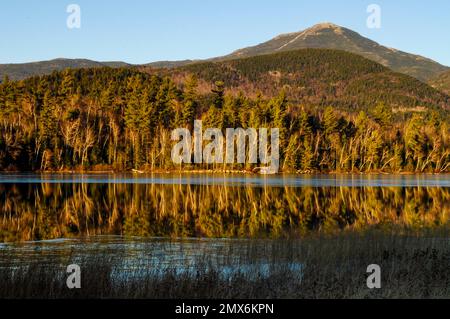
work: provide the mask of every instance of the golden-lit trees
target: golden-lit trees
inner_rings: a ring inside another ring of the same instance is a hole
[[[229,89],[224,81],[214,81],[212,86],[206,90],[203,81],[200,88],[198,77],[189,73],[177,83],[170,77],[144,73],[130,69],[96,69],[68,70],[47,76],[36,77],[17,82],[5,81],[0,85],[0,169],[34,170],[92,169],[98,166],[119,170],[136,169],[172,169],[170,132],[175,128],[184,127],[192,130],[194,119],[203,119],[205,128],[218,128],[224,131],[228,128],[280,128],[280,167],[287,172],[341,171],[366,172],[375,171],[446,172],[450,170],[449,126],[448,111],[432,108],[410,113],[395,111],[388,103],[381,101],[371,110],[366,111],[348,106],[323,106],[323,101],[315,106],[298,104],[288,98],[289,86],[284,87],[269,97],[258,92],[253,95],[246,94],[245,87]],[[257,166],[222,165],[214,169],[246,168],[250,170]],[[198,165],[194,169],[209,169],[207,165]],[[246,72],[253,72],[250,66]],[[191,165],[180,169],[195,167]]]

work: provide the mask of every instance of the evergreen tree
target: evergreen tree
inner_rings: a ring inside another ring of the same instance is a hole
[[[314,155],[311,143],[309,138],[305,138],[303,144],[302,154],[301,163],[301,167],[302,171],[309,172],[313,170],[313,167]]]
[[[227,95],[224,100],[224,104],[222,114],[223,123],[222,124],[222,128],[235,128],[240,127],[238,114],[236,102],[237,104],[237,101],[232,96],[228,95]]]
[[[271,99],[268,105],[271,111],[273,122],[273,127],[279,129],[280,139],[280,150],[284,150],[288,144],[289,141],[287,125],[287,100],[285,92],[281,91],[279,95],[275,98]]]
[[[195,117],[196,111],[198,107],[198,99],[197,92],[198,80],[194,75],[190,75],[186,81],[184,95],[183,107],[182,112],[182,120],[183,124],[187,125],[192,128]]]
[[[308,137],[312,132],[312,130],[311,126],[309,122],[309,116],[307,112],[303,109],[302,109],[299,114],[298,117],[298,123],[300,135],[304,137]]]
[[[175,85],[170,78],[164,78],[162,82],[158,92],[156,96],[156,111],[158,115],[158,124],[165,128],[170,128],[172,122],[174,118],[173,105],[173,100],[177,99],[177,93]]]
[[[336,132],[338,127],[338,122],[336,114],[333,108],[328,106],[325,110],[323,117],[323,123],[324,131],[326,135],[330,135]]]
[[[378,124],[384,128],[385,128],[391,125],[392,121],[392,116],[393,116],[391,107],[389,107],[383,103],[378,103],[373,112],[375,120]]]
[[[419,115],[414,115],[408,123],[406,127],[405,137],[406,155],[406,160],[410,159],[410,164],[414,166],[416,170],[420,167],[421,161],[425,155],[425,147],[426,143],[424,134],[422,132],[421,127],[423,127],[423,118]]]
[[[61,85],[59,94],[62,95],[63,99],[70,96],[70,95],[75,94],[76,90],[75,84],[75,80],[70,69],[63,71],[63,77]]]
[[[225,86],[223,81],[217,81],[215,82],[215,86],[212,90],[213,96],[213,106],[218,109],[222,109],[224,102]]]
[[[56,115],[56,107],[53,96],[50,91],[46,91],[44,97],[42,109],[40,113],[40,118],[39,124],[40,130],[39,134],[43,141],[44,147],[49,148],[55,146],[55,140],[57,135],[58,129],[58,123]]]

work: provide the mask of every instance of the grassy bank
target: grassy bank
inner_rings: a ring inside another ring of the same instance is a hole
[[[255,274],[245,270],[225,277],[222,269],[209,264],[207,255],[203,256],[203,262],[193,272],[180,274],[173,270],[167,270],[162,273],[156,268],[136,268],[120,278],[114,275],[118,269],[117,262],[104,256],[100,253],[87,256],[77,262],[82,268],[82,289],[70,290],[66,287],[66,277],[65,266],[58,264],[37,265],[33,264],[25,268],[16,268],[8,264],[8,256],[1,255],[2,266],[0,268],[0,298],[219,298],[450,298],[450,248],[448,232],[413,235],[395,235],[376,232],[361,234],[351,233],[337,237],[317,237],[303,240],[271,241],[265,246],[257,245],[250,240],[238,259],[227,261],[244,270],[248,264],[266,263],[270,265],[268,274]],[[382,289],[371,290],[366,287],[367,267],[371,264],[377,264],[381,266]],[[303,265],[303,270],[293,270],[285,265],[298,263]],[[134,272],[139,272],[139,280]]]

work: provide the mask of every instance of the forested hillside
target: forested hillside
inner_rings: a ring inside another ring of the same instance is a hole
[[[450,95],[450,71],[442,73],[440,75],[434,78],[430,81],[430,85],[435,88],[445,93]]]
[[[170,139],[171,130],[180,127],[192,127],[194,119],[204,119],[204,127],[255,127],[277,127],[281,129],[281,170],[301,172],[324,171],[390,171],[444,172],[450,169],[449,127],[447,114],[444,108],[448,106],[448,97],[411,78],[396,74],[375,63],[341,52],[307,50],[301,53],[284,53],[216,64],[194,65],[166,76],[140,72],[136,70],[104,68],[69,70],[15,82],[7,81],[0,85],[0,170],[128,170],[133,168],[145,170],[178,169],[224,169],[224,165],[174,166],[170,157],[173,143]],[[201,81],[210,81],[213,89],[207,93],[198,89]],[[236,165],[225,168],[236,170],[251,170],[255,165]],[[268,72],[280,72],[279,77]],[[187,77],[179,80],[181,72]],[[261,90],[262,94],[250,92]]]
[[[312,106],[325,106],[329,105],[346,110],[370,110],[379,103],[385,103],[395,110],[400,110],[420,108],[443,108],[450,109],[450,97],[411,77],[394,72],[377,63],[356,55],[342,51],[318,49],[305,49],[222,62],[194,64],[177,69],[182,72],[192,73],[210,83],[220,80],[224,81],[226,88],[236,88],[250,94],[260,91],[267,96],[275,96],[281,89],[285,90],[290,100],[300,104]]]
[[[46,75],[50,74],[54,71],[62,71],[68,68],[85,68],[108,67],[132,67],[128,64],[123,62],[100,62],[84,59],[61,59],[63,58],[47,61],[33,62],[29,63],[7,64],[0,64],[0,83],[6,76],[12,80],[21,80],[31,76]]]

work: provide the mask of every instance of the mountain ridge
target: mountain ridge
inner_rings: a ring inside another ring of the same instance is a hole
[[[18,63],[0,64],[0,80],[1,82],[6,75],[12,80],[18,80],[37,75],[44,75],[49,74],[55,71],[62,71],[68,68],[79,68],[112,67],[131,67],[132,65],[125,62],[117,61],[111,61],[101,62],[88,59],[79,59],[55,58],[55,59],[44,61],[38,61],[26,63]]]
[[[357,54],[379,63],[395,71],[409,75],[425,82],[429,80],[437,75],[450,69],[450,68],[423,56],[408,53],[392,48],[384,46],[349,29],[329,22],[324,22],[299,32],[287,33],[279,35],[268,41],[252,46],[240,49],[222,57],[216,58],[218,60],[225,60],[237,58],[267,54],[298,49],[314,48],[321,49],[335,49]]]
[[[450,70],[450,68],[428,58],[384,46],[349,29],[326,21],[301,31],[281,34],[268,41],[252,46],[236,50],[229,54],[224,56],[201,60],[161,61],[152,62],[142,65],[157,68],[174,68],[209,61],[221,61],[301,49],[330,49],[341,50],[359,55],[381,64],[397,72],[412,76],[424,82],[428,82],[442,73]],[[124,62],[101,62],[85,59],[64,59],[60,58],[46,61],[16,64],[0,64],[0,82],[6,74],[13,80],[20,80],[33,75],[41,75],[70,68],[101,67],[105,66],[114,67],[131,67],[138,66]]]
[[[291,100],[301,105],[343,106],[345,108],[370,109],[381,102],[399,110],[412,110],[417,107],[421,109],[439,106],[439,109],[450,110],[450,97],[446,94],[415,78],[392,70],[378,63],[358,55],[341,50],[323,49],[301,49],[295,50],[222,61],[208,61],[179,67],[161,72],[174,78],[181,78],[192,73],[206,85],[221,81],[228,90],[235,91],[242,91],[246,94],[255,95],[260,93],[271,98],[281,90],[285,90]]]

